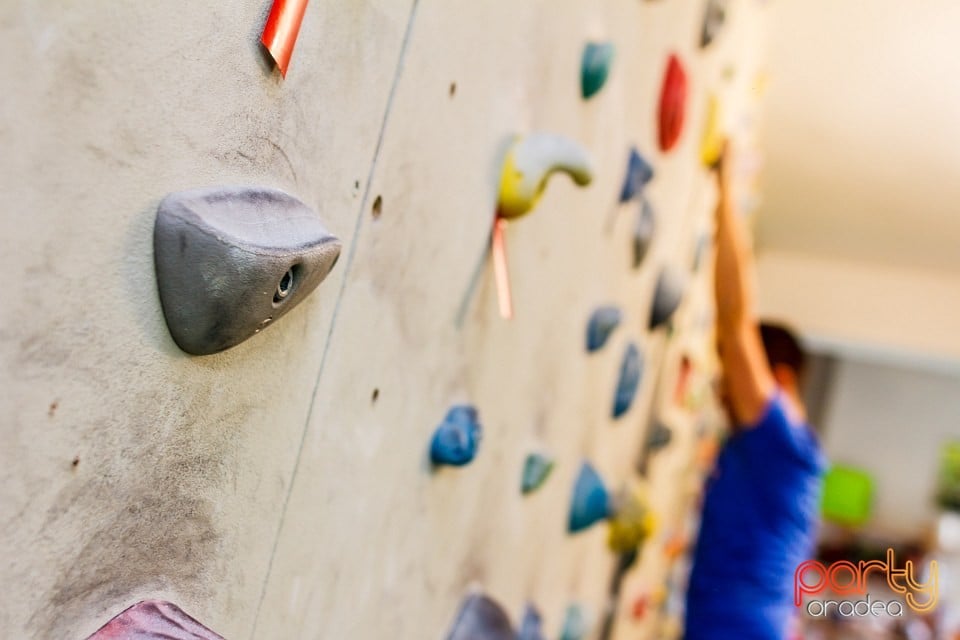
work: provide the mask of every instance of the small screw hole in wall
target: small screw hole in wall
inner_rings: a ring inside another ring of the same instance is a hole
[[[375,219],[379,218],[382,212],[382,198],[379,194],[375,199],[372,208],[372,215]]]
[[[71,466],[74,468],[78,467],[80,460],[79,456],[75,456],[71,462]]]
[[[374,388],[371,395],[371,403],[374,404],[378,400],[379,394],[379,390],[378,388]]]
[[[455,95],[457,87],[456,82],[452,82],[449,87],[449,95],[451,98]]]
[[[295,282],[295,276],[294,267],[289,268],[281,278],[277,286],[273,299],[274,305],[278,304],[286,298],[292,290]]]

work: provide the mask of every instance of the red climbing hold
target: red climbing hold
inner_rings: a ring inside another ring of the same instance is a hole
[[[677,143],[682,132],[684,121],[687,96],[687,78],[686,73],[679,59],[675,54],[670,54],[664,78],[659,107],[659,148],[665,152],[670,151]]]

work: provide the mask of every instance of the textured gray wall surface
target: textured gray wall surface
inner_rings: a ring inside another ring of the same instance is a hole
[[[6,59],[0,114],[0,190],[5,205],[0,230],[0,491],[0,635],[13,638],[82,638],[138,599],[167,598],[226,638],[420,639],[442,637],[470,585],[481,585],[517,619],[526,600],[538,603],[550,634],[558,632],[566,604],[578,600],[600,616],[613,563],[601,526],[573,539],[564,532],[570,491],[580,460],[588,457],[613,484],[629,477],[655,400],[652,383],[669,348],[664,333],[645,329],[656,275],[663,264],[690,265],[698,234],[709,227],[710,176],[696,163],[707,85],[719,83],[724,63],[755,60],[760,8],[751,0],[736,1],[730,26],[708,55],[697,50],[701,3],[567,0],[362,0],[309,4],[286,81],[271,67],[257,40],[270,2],[136,3],[19,0],[0,5],[0,50]],[[165,325],[154,277],[153,228],[158,202],[171,191],[244,183],[280,188],[303,201],[344,244],[340,261],[319,288],[275,325],[224,353],[194,358],[177,349]],[[500,320],[491,268],[484,269],[461,326],[454,322],[491,227],[502,155],[511,136],[532,129],[562,133],[584,144],[596,160],[597,178],[586,190],[555,176],[535,212],[507,229],[517,318]],[[633,209],[614,212],[630,145],[654,160],[657,175],[647,191],[659,214],[657,235],[641,269],[631,270]],[[451,403],[476,404],[485,430],[479,457],[467,468],[429,471],[426,455],[430,435]],[[656,106],[663,66],[671,50],[687,58],[692,87],[685,134],[670,156],[656,154]],[[630,340],[642,345],[649,373],[632,411],[614,424],[610,410],[620,357]],[[613,41],[618,50],[607,86],[587,103],[579,97],[582,45],[592,39]],[[582,344],[592,308],[608,302],[622,306],[626,319],[602,351],[587,357]],[[524,456],[535,447],[551,451],[559,466],[541,491],[524,499],[518,490]],[[671,471],[648,481],[664,514],[689,503]],[[681,324],[695,325],[708,304],[704,276],[678,311]],[[644,552],[644,581],[663,580],[655,549]],[[727,88],[734,95],[749,93],[745,79]]]

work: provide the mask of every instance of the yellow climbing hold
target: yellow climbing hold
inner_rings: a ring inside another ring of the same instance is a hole
[[[708,97],[707,113],[703,136],[701,142],[700,154],[702,163],[708,168],[716,165],[719,161],[722,150],[724,139],[722,127],[722,112],[720,102],[716,95],[712,94]]]
[[[593,177],[592,161],[584,148],[577,143],[563,136],[544,133],[535,133],[515,138],[505,159],[501,175],[498,208],[498,214],[505,218],[516,218],[529,213],[537,204],[552,173],[561,172],[568,174],[578,186],[584,186],[590,183]]]

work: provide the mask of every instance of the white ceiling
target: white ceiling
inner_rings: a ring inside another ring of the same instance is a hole
[[[763,133],[766,161],[758,233],[758,248],[814,254],[819,256],[960,273],[960,1],[947,0],[778,0],[770,4],[772,22],[769,42],[770,80]]]

